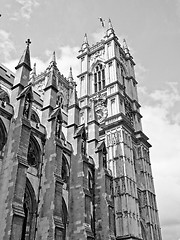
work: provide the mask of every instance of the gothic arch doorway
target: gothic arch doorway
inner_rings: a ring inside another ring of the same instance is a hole
[[[24,197],[24,201],[23,205],[25,217],[24,218],[22,229],[22,231],[21,240],[33,240],[34,238],[35,232],[36,214],[37,205],[36,200],[35,193],[33,188],[29,180],[27,178],[26,183],[26,185]]]

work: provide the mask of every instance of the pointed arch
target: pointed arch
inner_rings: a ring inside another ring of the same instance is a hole
[[[27,161],[29,165],[29,166],[33,167],[37,169],[39,169],[40,160],[41,150],[37,141],[33,135],[31,135],[30,138],[28,150]]]
[[[21,240],[27,239],[25,240],[30,240],[34,239],[35,229],[36,213],[37,207],[37,203],[36,199],[35,192],[28,178],[26,178],[26,186],[24,196],[24,201],[23,205],[24,211],[25,216],[23,222]]]
[[[104,89],[106,85],[105,76],[105,66],[103,62],[98,60],[92,67],[93,78],[94,84],[94,91],[95,93],[100,91]]]
[[[0,88],[0,100],[7,103],[10,103],[10,98],[8,94],[5,90],[1,88],[1,85]]]
[[[69,185],[70,170],[68,162],[64,154],[62,156],[62,161],[61,176],[64,183],[65,185],[66,183],[66,190],[68,189]]]
[[[38,123],[40,123],[40,119],[38,115],[34,109],[32,109],[31,112],[31,121]]]

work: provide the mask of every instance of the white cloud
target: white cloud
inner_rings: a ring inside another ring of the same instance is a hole
[[[97,42],[98,42],[102,41],[100,40],[103,39],[106,34],[106,28],[101,28],[99,29],[95,32],[91,34],[94,44]]]
[[[180,193],[180,176],[179,172],[180,166],[180,126],[176,120],[176,112],[172,117],[170,113],[174,111],[175,104],[180,103],[180,92],[178,92],[178,83],[170,83],[165,90],[157,90],[150,94],[147,93],[146,89],[142,90],[140,96],[141,100],[139,101],[144,103],[143,98],[149,98],[149,103],[146,105],[143,104],[142,110],[141,112],[143,116],[143,127],[145,134],[147,134],[153,146],[150,151],[151,155],[151,159],[156,191],[162,230],[163,236],[163,240],[169,240],[178,239],[180,235],[180,218],[179,220],[180,212]],[[173,122],[172,123],[171,118],[173,118]]]
[[[70,67],[72,67],[73,74],[74,80],[78,81],[77,80],[77,76],[79,72],[79,62],[77,58],[78,50],[81,48],[77,47],[64,46],[60,47],[59,48],[60,56],[57,52],[56,55],[56,59],[58,68],[61,73],[62,74],[66,77],[70,76],[69,75]],[[47,50],[46,49],[45,54],[47,57],[48,55],[48,59],[44,61],[45,60],[42,60],[37,57],[31,57],[31,65],[33,66],[34,63],[36,63],[37,72],[38,74],[44,71],[45,71],[49,64],[50,63],[53,51]],[[19,56],[19,59],[15,59],[7,62],[3,64],[12,71],[14,72],[15,71],[15,67],[18,63],[21,56]]]
[[[38,7],[40,5],[38,1],[39,0],[16,0],[17,3],[20,4],[20,12],[15,12],[11,18],[11,20],[17,20],[21,17],[22,17],[28,20],[30,19],[34,8]]]
[[[1,29],[0,30],[0,49],[1,55],[2,55],[4,59],[0,60],[3,61],[7,61],[10,57],[11,52],[14,51],[15,51],[15,47],[13,42],[10,37],[10,33],[7,32]]]

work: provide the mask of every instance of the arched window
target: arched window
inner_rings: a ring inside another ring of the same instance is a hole
[[[62,240],[66,240],[66,232],[68,220],[68,215],[66,203],[65,202],[63,197],[62,200],[62,218],[63,228],[64,226],[62,233]]]
[[[93,175],[91,171],[88,171],[88,189],[91,194],[93,194],[93,185],[94,181],[93,183],[94,179],[93,181]]]
[[[86,135],[85,131],[84,131],[81,137],[81,153],[84,155],[86,155]]]
[[[35,111],[33,110],[32,109],[31,116],[31,121],[38,123],[40,123],[40,121],[39,117]]]
[[[105,70],[103,65],[99,63],[95,68],[94,71],[94,91],[97,92],[98,92],[105,88]]]
[[[103,163],[103,167],[107,169],[107,155],[106,151],[103,151],[102,154]]]
[[[27,161],[29,165],[29,166],[34,167],[38,169],[39,168],[40,158],[40,150],[36,141],[32,136],[30,139],[28,150]]]
[[[62,159],[62,163],[61,176],[64,183],[66,183],[66,190],[68,187],[70,173],[69,172],[69,167],[66,159],[64,155],[63,155]]]
[[[10,99],[8,93],[5,91],[0,87],[0,100],[1,100],[3,105],[5,106],[4,102],[5,103],[10,103]]]
[[[24,218],[23,222],[22,231],[21,240],[29,240],[34,239],[35,230],[36,214],[36,210],[37,206],[35,194],[34,190],[29,180],[27,179],[26,181],[26,185],[24,197],[24,205],[23,203],[25,217]]]

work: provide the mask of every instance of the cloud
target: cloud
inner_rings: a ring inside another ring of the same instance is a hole
[[[11,18],[11,20],[17,21],[15,20],[17,20],[21,17],[26,18],[24,19],[28,20],[30,19],[34,8],[38,7],[41,4],[37,1],[39,0],[16,0],[17,3],[20,4],[20,12],[15,12]]]
[[[90,38],[91,36],[94,43],[99,42],[100,42],[101,38],[102,40],[106,34],[106,28],[101,28],[99,29],[95,32],[90,35]]]
[[[176,0],[176,13],[178,18],[180,18],[180,0]]]
[[[78,81],[77,80],[77,76],[79,73],[79,62],[77,58],[78,50],[80,49],[79,47],[61,46],[56,54],[56,60],[59,71],[66,77],[70,76],[69,75],[70,67],[72,67],[73,74],[74,80]],[[34,56],[31,57],[31,65],[33,66],[34,63],[36,63],[37,72],[38,74],[44,71],[45,71],[49,64],[50,63],[53,51],[47,50],[44,53],[47,58],[49,59],[43,60],[38,57]],[[3,64],[12,71],[14,72],[15,68],[15,67],[18,63],[21,56],[19,56],[19,59],[15,59],[4,63]]]
[[[10,33],[7,32],[1,29],[0,30],[0,51],[3,58],[4,58],[3,61],[8,61],[13,50],[14,51],[15,51],[15,47],[13,41],[11,39]]]
[[[179,135],[180,131],[180,126],[176,119],[177,114],[174,110],[176,104],[179,104],[180,100],[180,93],[178,90],[179,84],[172,82],[168,84],[164,90],[156,90],[149,94],[145,88],[140,93],[140,102],[143,102],[143,106],[141,110],[143,117],[143,127],[145,134],[147,134],[153,146],[150,152],[156,192],[162,231],[164,240],[178,239],[180,235],[180,222],[179,218],[180,214],[180,194],[179,196],[180,188],[180,176],[179,172],[180,166],[180,139]],[[146,101],[144,101],[145,97]],[[148,97],[149,101],[147,101]]]

